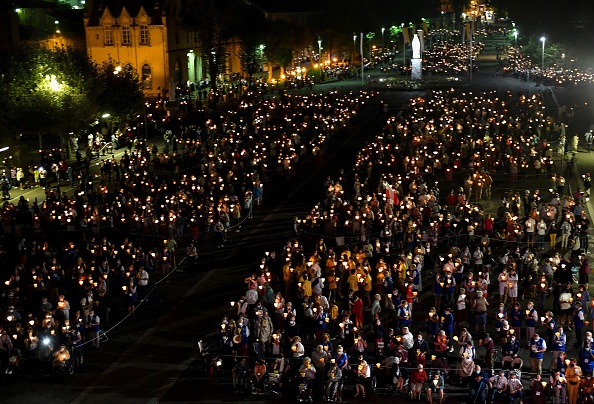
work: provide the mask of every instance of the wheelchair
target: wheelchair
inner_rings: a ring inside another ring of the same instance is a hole
[[[8,378],[15,379],[20,379],[23,375],[20,363],[22,359],[21,351],[18,349],[9,349],[8,360],[4,373],[4,375],[8,380]]]
[[[51,363],[52,375],[55,377],[66,377],[70,376],[74,374],[74,365],[73,354],[69,348],[68,351],[69,355],[63,355],[58,353],[57,357],[54,358]]]
[[[278,399],[282,397],[281,380],[281,373],[268,373],[265,379],[264,384],[264,395],[268,398],[274,399]]]
[[[324,394],[323,401],[328,402],[336,402],[343,401],[344,379],[342,379],[337,382],[333,383],[329,381],[326,382],[324,386]]]

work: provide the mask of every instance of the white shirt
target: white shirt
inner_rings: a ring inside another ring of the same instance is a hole
[[[534,230],[535,223],[534,219],[531,218],[527,220],[525,224],[526,232],[530,233],[535,231]]]
[[[412,333],[408,332],[407,334],[403,334],[402,337],[403,341],[403,345],[404,349],[408,350],[412,348],[414,344],[414,339]]]
[[[516,379],[518,378],[512,379],[510,378],[508,382],[509,390],[510,388],[510,393],[514,394],[515,393],[520,389],[522,388],[522,384],[520,380]]]
[[[493,388],[497,389],[498,390],[504,390],[508,383],[508,379],[503,375],[498,375],[490,378],[489,381],[493,384]]]

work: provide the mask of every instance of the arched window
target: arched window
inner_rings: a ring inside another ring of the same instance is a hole
[[[143,88],[147,89],[151,89],[152,87],[152,78],[151,69],[149,65],[145,63],[142,67],[142,72],[141,70],[142,76],[142,80]]]

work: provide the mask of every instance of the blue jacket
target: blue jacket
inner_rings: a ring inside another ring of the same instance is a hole
[[[536,352],[532,351],[532,347],[536,347],[537,350],[545,349],[546,347],[546,343],[543,338],[539,338],[536,342],[534,339],[530,339],[530,340],[529,344],[531,348],[530,354],[530,358],[543,359],[544,355],[544,352]]]
[[[552,349],[555,351],[565,352],[566,350],[567,337],[566,337],[565,333],[560,333],[560,335],[555,334],[553,337],[553,345]]]

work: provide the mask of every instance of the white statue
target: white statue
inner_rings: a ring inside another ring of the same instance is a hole
[[[420,41],[418,36],[419,35],[415,33],[412,42],[413,55],[412,58],[415,59],[419,59],[421,58],[420,51]]]

